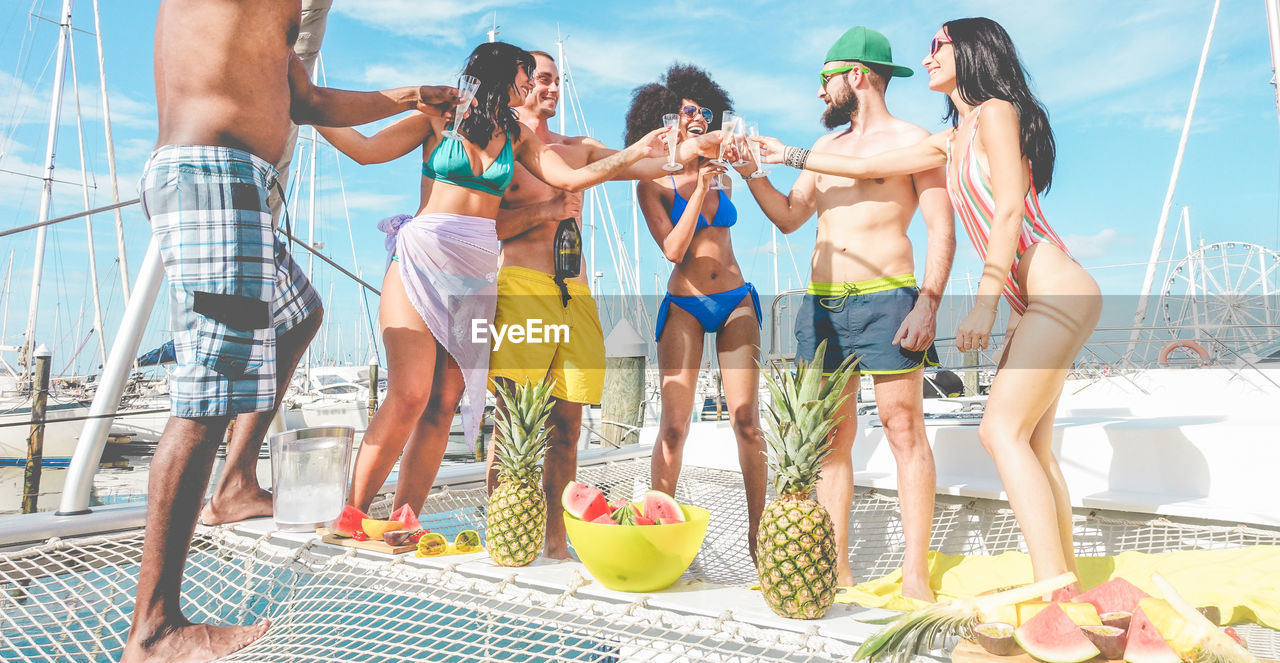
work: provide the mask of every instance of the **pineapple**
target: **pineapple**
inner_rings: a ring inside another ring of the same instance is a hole
[[[1243,646],[1211,622],[1176,591],[1171,584],[1158,574],[1153,574],[1152,580],[1170,607],[1161,610],[1149,609],[1147,603],[1150,599],[1143,599],[1143,611],[1172,649],[1182,660],[1192,663],[1257,663],[1257,659]]]
[[[502,566],[524,566],[537,559],[543,548],[546,520],[546,509],[541,466],[550,429],[544,426],[551,412],[551,384],[546,382],[534,386],[527,381],[524,385],[511,389],[499,382],[496,389],[503,406],[496,414],[495,422],[494,451],[499,483],[489,498],[487,516],[488,553],[494,562]]]
[[[968,598],[959,598],[946,603],[939,603],[892,618],[865,622],[888,625],[866,640],[854,654],[853,660],[858,661],[906,663],[914,659],[916,655],[944,645],[948,638],[957,637],[973,640],[973,626],[992,619],[992,615],[1002,608],[1033,600],[1076,582],[1076,574],[1068,572],[1052,578],[991,594]]]
[[[812,362],[798,362],[794,375],[776,365],[765,381],[772,397],[766,412],[769,425],[765,433],[768,457],[776,498],[766,506],[761,518],[757,546],[758,570],[762,592],[770,608],[779,615],[792,618],[813,619],[822,617],[833,603],[836,587],[836,551],[832,520],[825,508],[811,497],[817,483],[822,463],[830,450],[827,437],[839,421],[835,415],[846,397],[840,395],[853,373],[852,361],[846,360],[824,384],[822,371],[826,342],[818,347]]]

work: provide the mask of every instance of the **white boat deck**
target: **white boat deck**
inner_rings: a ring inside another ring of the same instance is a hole
[[[736,621],[766,629],[831,638],[855,647],[882,627],[866,624],[858,620],[882,617],[893,613],[888,611],[843,604],[835,604],[822,619],[807,621],[780,618],[768,608],[759,592],[743,587],[680,579],[668,589],[649,593],[630,593],[611,590],[596,582],[581,563],[574,561],[553,561],[541,558],[529,566],[519,568],[501,567],[492,562],[486,552],[440,557],[417,558],[410,553],[396,556],[323,543],[315,534],[278,532],[271,519],[263,518],[244,522],[235,526],[235,532],[255,538],[270,535],[273,544],[310,545],[312,553],[338,555],[350,554],[378,561],[399,560],[399,563],[452,572],[493,582],[501,582],[509,579],[517,585],[558,595],[572,590],[575,597],[625,606],[642,602],[645,607],[670,611],[678,614],[716,619],[729,616]]]

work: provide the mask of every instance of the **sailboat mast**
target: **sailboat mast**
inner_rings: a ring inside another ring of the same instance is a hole
[[[87,253],[93,308],[93,329],[98,341],[100,357],[105,361],[106,351],[98,274],[96,264],[96,250],[94,242],[92,215],[86,215],[84,220],[87,238]],[[91,203],[89,194],[88,167],[85,156],[84,133],[79,100],[79,87],[73,40],[69,40],[69,55],[71,67],[73,94],[75,102],[78,152],[81,171],[82,197],[85,210],[91,209]]]
[[[1194,116],[1195,109],[1220,7],[1221,0],[1215,0],[1214,6],[1197,71],[1169,183],[1163,205],[1134,318],[1129,344],[1125,354],[1126,358],[1131,357],[1135,349],[1141,326],[1144,322],[1156,268],[1162,247],[1173,200],[1188,139]]]
[[[1273,77],[1271,81],[1275,93],[1277,113],[1277,119],[1280,120],[1280,0],[1265,0],[1268,23],[1270,49],[1272,61]]]
[[[65,74],[66,57],[71,28],[72,0],[63,0],[59,25],[59,36],[49,120],[45,161],[43,171],[43,181],[37,222],[48,222],[51,204],[55,151],[56,147]],[[48,227],[43,225],[37,229],[28,319],[23,344],[23,380],[30,374],[31,354],[35,346],[34,342],[47,231]]]
[[[563,90],[568,85],[568,72],[567,63],[565,60],[563,40],[560,33],[559,27],[557,24],[557,38],[556,42],[557,52],[557,61],[562,69],[561,74],[562,79],[559,87]],[[558,114],[559,129],[558,133],[565,136],[566,126],[566,119],[563,107]],[[561,97],[566,97],[562,93]]]
[[[107,89],[101,24],[97,0],[93,0],[93,10],[98,61],[99,81],[104,123],[108,171],[113,205],[120,202],[109,101]],[[120,265],[120,279],[123,296],[123,302],[126,307],[130,296],[130,280],[121,209],[117,208],[113,213],[114,217],[118,257]]]

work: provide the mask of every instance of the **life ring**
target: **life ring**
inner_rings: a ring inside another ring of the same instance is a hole
[[[1174,351],[1180,348],[1184,348],[1196,353],[1200,357],[1200,366],[1205,366],[1209,364],[1209,353],[1202,345],[1193,340],[1177,340],[1169,343],[1162,348],[1159,354],[1158,359],[1159,364],[1168,366],[1170,354]]]

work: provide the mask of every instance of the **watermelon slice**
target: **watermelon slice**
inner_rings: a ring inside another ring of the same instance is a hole
[[[598,517],[602,515],[607,517],[610,512],[609,505],[602,492],[597,488],[575,481],[568,484],[561,495],[561,503],[564,510],[572,516],[584,521],[595,522]]]
[[[347,505],[336,520],[332,524],[329,529],[335,535],[340,537],[349,538],[353,536],[355,532],[362,531],[361,524],[363,520],[370,517],[354,506]]]
[[[396,521],[403,523],[403,529],[413,530],[422,529],[417,515],[408,504],[404,504],[391,515],[390,519]]]
[[[1050,605],[1057,605],[1063,609],[1071,620],[1078,626],[1093,625],[1099,625],[1103,624],[1093,605],[1086,603],[1062,602],[1052,603],[1041,601],[1032,601],[1017,604],[1018,625],[1025,624]]]
[[[1138,601],[1150,595],[1122,578],[1116,577],[1081,594],[1071,600],[1075,602],[1092,604],[1099,614],[1120,611],[1134,613],[1137,608]]]
[[[656,522],[660,520],[662,524],[685,523],[684,514],[678,503],[670,496],[660,491],[650,490],[645,495],[641,504],[640,512],[647,518]]]
[[[1059,604],[1050,604],[1015,631],[1014,636],[1017,643],[1031,656],[1046,663],[1081,663],[1099,655],[1099,650],[1080,630]]]
[[[608,511],[611,515],[619,509],[626,507],[630,504],[629,500],[623,499],[619,499],[608,503]]]
[[[606,525],[618,525],[619,523],[612,518],[610,514],[606,513],[603,513],[598,516],[589,522]]]
[[[1127,637],[1124,660],[1129,663],[1179,663],[1180,659],[1160,634],[1142,608],[1138,607],[1132,618]],[[1146,599],[1150,601],[1155,599]]]

